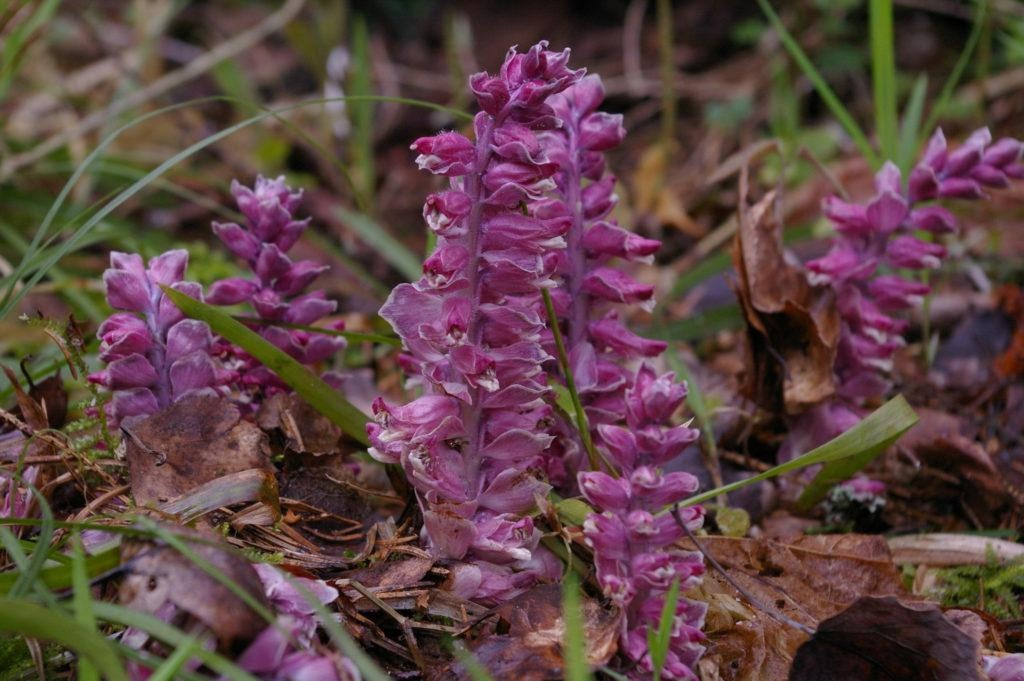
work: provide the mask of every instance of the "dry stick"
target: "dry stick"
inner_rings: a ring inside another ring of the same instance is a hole
[[[304,6],[306,0],[288,0],[280,9],[255,26],[210,50],[178,69],[167,74],[145,87],[111,103],[106,110],[94,112],[75,125],[56,134],[26,152],[11,157],[0,164],[0,182],[5,181],[20,169],[33,164],[76,138],[101,126],[109,119],[147,102],[205,73],[220,63],[249,49],[288,24]]]
[[[752,605],[780,623],[794,628],[810,636],[816,634],[814,629],[783,614],[771,611],[747,590],[741,586],[733,579],[710,553],[706,551],[682,518],[680,505],[676,505],[673,509],[672,514],[676,521],[701,554],[705,557],[715,570],[719,572],[728,584],[732,587]]]
[[[417,666],[424,674],[428,671],[428,667],[416,639],[409,619],[400,613],[359,582],[351,579],[347,584],[372,602],[383,611],[392,617],[399,625],[402,631],[409,650]]]

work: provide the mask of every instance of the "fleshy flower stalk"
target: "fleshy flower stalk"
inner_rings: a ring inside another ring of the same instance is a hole
[[[308,326],[334,312],[337,303],[327,299],[323,291],[304,292],[315,278],[330,268],[307,260],[295,262],[287,254],[310,224],[308,219],[296,220],[294,215],[302,196],[302,191],[289,189],[283,176],[272,180],[259,176],[252,189],[233,181],[231,191],[247,222],[245,227],[232,223],[214,223],[213,229],[222,242],[252,270],[254,278],[227,278],[211,284],[206,297],[207,302],[218,305],[250,304],[261,321]],[[345,340],[339,337],[267,324],[257,330],[264,338],[303,364],[313,365],[332,357],[345,346]],[[287,389],[284,383],[273,373],[236,346],[220,341],[218,349],[226,365],[239,373],[239,389],[250,396],[260,393],[267,395]]]
[[[1011,178],[1024,178],[1024,166],[1021,162],[1022,143],[1006,137],[993,144],[988,128],[975,131],[961,147],[950,153],[941,129],[933,135],[919,163],[912,169],[905,189],[897,166],[887,163],[875,176],[875,196],[865,204],[848,203],[832,196],[824,201],[824,212],[838,232],[830,252],[806,265],[811,283],[832,285],[836,292],[842,324],[835,366],[837,381],[836,398],[799,416],[788,448],[805,451],[838,435],[859,421],[864,403],[883,397],[891,386],[888,377],[896,351],[903,346],[907,322],[892,315],[917,303],[931,290],[925,283],[899,275],[897,270],[926,270],[938,268],[948,253],[941,244],[916,237],[921,230],[939,236],[956,231],[955,215],[935,201],[945,199],[984,199],[984,187],[1007,187]],[[882,266],[889,268],[887,273],[878,273]]]
[[[90,380],[113,391],[114,397],[107,407],[109,421],[115,426],[129,417],[150,415],[186,395],[199,391],[213,391],[226,382],[231,375],[219,367],[211,355],[212,336],[209,327],[203,322],[185,318],[181,311],[164,295],[161,286],[167,286],[192,297],[201,297],[201,287],[196,283],[183,281],[189,255],[183,250],[172,250],[150,260],[147,269],[140,254],[111,253],[111,266],[103,275],[108,303],[118,311],[99,326],[100,359],[108,365],[105,369],[90,376]]]
[[[615,259],[649,262],[661,243],[626,231],[608,217],[616,201],[614,177],[605,175],[604,151],[619,144],[625,135],[620,116],[597,111],[605,94],[599,77],[589,76],[549,101],[563,125],[547,134],[550,158],[559,165],[556,195],[544,208],[547,214],[569,218],[568,249],[560,255],[559,273],[564,286],[552,294],[566,336],[571,370],[597,445],[606,454],[620,478],[601,471],[580,472],[578,479],[583,495],[598,510],[586,519],[583,532],[594,553],[598,579],[603,591],[625,611],[620,649],[636,664],[634,678],[648,678],[652,670],[647,633],[657,629],[667,592],[675,579],[683,591],[695,585],[705,570],[700,554],[673,547],[684,533],[669,509],[697,490],[697,479],[687,472],[662,473],[659,467],[677,457],[699,434],[687,425],[669,426],[670,419],[686,398],[686,388],[670,374],[659,376],[646,362],[634,373],[629,364],[660,355],[666,348],[665,342],[645,339],[629,331],[619,318],[622,305],[637,305],[650,310],[655,290],[609,265]],[[670,648],[661,674],[666,679],[696,679],[693,669],[702,652],[704,605],[680,597],[675,613]],[[702,523],[703,509],[693,506],[682,511],[688,527],[696,530]],[[575,449],[574,438],[562,448],[568,453]]]
[[[543,42],[524,53],[510,50],[498,75],[476,74],[469,81],[481,109],[474,120],[475,142],[454,131],[415,140],[418,167],[450,178],[450,189],[428,197],[424,209],[425,222],[438,236],[437,248],[425,263],[421,280],[396,287],[381,311],[404,341],[406,367],[426,393],[408,405],[396,407],[379,400],[373,407],[377,421],[368,427],[376,459],[402,465],[422,504],[426,539],[438,557],[467,561],[457,588],[464,594],[491,601],[506,599],[543,577],[556,578],[561,566],[545,551],[537,550],[539,535],[528,512],[549,489],[536,474],[553,439],[546,426],[552,415],[544,400],[549,391],[542,365],[551,358],[542,346],[541,287],[552,286],[558,250],[564,248],[568,219],[544,212],[558,166],[550,161],[536,132],[558,126],[558,119],[546,100],[578,80],[583,73],[566,68],[569,52],[549,52]]]

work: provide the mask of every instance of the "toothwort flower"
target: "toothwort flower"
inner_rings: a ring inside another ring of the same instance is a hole
[[[211,355],[212,336],[209,327],[203,322],[186,318],[159,287],[166,286],[195,298],[201,297],[201,287],[196,283],[183,281],[189,255],[183,250],[172,250],[150,260],[147,269],[140,254],[111,253],[111,266],[103,275],[108,304],[118,311],[99,326],[100,359],[107,364],[105,369],[89,376],[90,380],[114,391],[113,399],[107,406],[109,420],[114,426],[128,417],[149,415],[186,395],[199,391],[213,391],[229,380],[230,374],[219,367]]]
[[[438,238],[437,248],[424,264],[422,279],[396,287],[380,312],[404,340],[404,365],[426,393],[406,406],[391,406],[379,399],[373,408],[377,421],[368,427],[376,459],[402,465],[422,504],[425,535],[432,550],[442,558],[474,561],[475,583],[461,588],[481,599],[496,601],[510,597],[543,577],[557,577],[560,567],[549,553],[538,549],[539,533],[528,513],[550,488],[536,476],[553,437],[545,431],[552,412],[544,400],[549,391],[542,365],[551,358],[542,346],[541,287],[550,286],[569,221],[564,215],[547,215],[545,197],[553,188],[557,166],[547,156],[537,132],[558,126],[558,118],[545,100],[580,79],[582,72],[567,69],[569,51],[552,52],[543,41],[523,54],[511,49],[497,75],[478,73],[469,80],[481,110],[474,119],[475,142],[456,132],[445,132],[413,142],[419,168],[450,178],[450,188],[427,198],[424,219]]]
[[[581,472],[578,477],[581,492],[597,511],[585,520],[584,535],[594,551],[598,580],[606,594],[625,611],[620,649],[637,664],[633,676],[646,679],[652,670],[647,632],[657,628],[667,591],[676,578],[684,591],[697,583],[705,568],[700,554],[673,548],[684,533],[671,512],[665,512],[697,489],[697,479],[685,472],[664,473],[658,468],[676,457],[699,436],[697,431],[684,425],[670,427],[670,419],[686,398],[686,388],[670,374],[659,376],[645,361],[635,373],[629,364],[659,355],[667,348],[664,342],[645,339],[629,331],[619,317],[624,304],[652,309],[654,289],[610,265],[615,260],[650,262],[660,243],[626,231],[608,216],[618,198],[614,194],[615,177],[605,175],[604,151],[619,144],[625,135],[620,116],[597,111],[605,93],[599,77],[589,76],[548,101],[563,125],[544,135],[550,157],[558,166],[555,197],[544,204],[544,214],[569,219],[568,248],[559,255],[558,271],[563,287],[551,294],[565,334],[574,383],[580,395],[598,447],[606,453],[621,477],[599,471]],[[693,668],[703,651],[701,629],[706,606],[680,598],[673,622],[671,642],[661,677],[668,679],[696,679]],[[579,466],[578,443],[564,435],[560,439],[570,468]],[[682,511],[688,528],[701,526],[703,509],[695,507]]]
[[[260,319],[264,321],[308,326],[335,311],[337,302],[328,300],[323,291],[305,292],[313,280],[330,268],[308,260],[294,262],[287,254],[309,225],[309,219],[295,220],[294,215],[302,196],[302,191],[289,189],[283,176],[270,180],[260,176],[252,189],[233,180],[231,191],[247,222],[245,227],[232,223],[213,223],[213,230],[230,251],[244,261],[254,274],[254,278],[237,277],[220,280],[211,285],[206,297],[207,302],[218,305],[250,304]],[[345,347],[345,340],[339,337],[270,325],[258,329],[260,335],[301,363],[311,365],[328,359]],[[243,393],[268,395],[287,389],[286,385],[273,373],[238,347],[221,340],[218,350],[226,365],[239,373],[239,388]],[[340,330],[340,323],[330,327]]]
[[[935,201],[947,198],[984,199],[984,187],[1006,187],[1011,178],[1024,178],[1021,142],[1007,138],[994,143],[987,127],[974,132],[961,147],[950,153],[941,129],[933,135],[919,163],[912,169],[905,189],[899,171],[890,161],[875,176],[875,196],[865,204],[848,203],[832,196],[824,201],[823,210],[838,232],[830,252],[806,265],[811,283],[831,285],[835,290],[843,325],[836,357],[837,399],[802,414],[794,429],[805,434],[805,444],[812,447],[845,431],[860,419],[860,407],[868,400],[880,398],[891,388],[888,376],[895,352],[906,343],[902,337],[908,323],[892,314],[915,305],[930,290],[926,284],[895,273],[898,269],[925,270],[938,268],[948,253],[942,245],[915,236],[921,230],[940,236],[957,230],[954,215]],[[878,273],[884,265],[890,273]]]

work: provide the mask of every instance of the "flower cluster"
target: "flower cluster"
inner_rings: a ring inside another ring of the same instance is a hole
[[[230,251],[243,260],[255,275],[252,279],[238,277],[223,279],[211,285],[206,297],[207,302],[218,305],[250,304],[260,319],[266,322],[308,326],[335,311],[337,302],[328,300],[323,291],[304,292],[316,277],[329,268],[307,260],[293,262],[287,254],[309,225],[309,219],[295,220],[294,215],[302,196],[301,190],[295,192],[287,186],[283,177],[271,180],[259,176],[253,188],[245,187],[236,181],[232,183],[231,191],[248,224],[244,227],[234,223],[214,223],[213,230]],[[346,345],[343,338],[267,324],[259,330],[260,335],[303,364],[316,364],[334,355]],[[237,372],[240,390],[251,395],[258,392],[265,395],[286,389],[285,384],[273,373],[235,345],[218,343],[218,351],[226,366]]]
[[[866,400],[882,397],[891,386],[885,375],[891,370],[894,353],[902,346],[907,323],[891,314],[916,304],[929,290],[929,286],[894,273],[899,269],[922,270],[938,268],[948,253],[942,245],[916,237],[915,232],[924,231],[939,236],[956,230],[954,214],[934,201],[944,199],[984,199],[984,187],[1005,187],[1011,178],[1024,178],[1021,142],[1004,138],[993,144],[988,128],[973,133],[959,149],[949,151],[941,129],[932,137],[919,163],[912,169],[905,189],[898,168],[889,162],[875,176],[875,196],[865,204],[849,203],[834,197],[826,199],[823,210],[838,232],[834,246],[825,256],[806,264],[812,283],[830,285],[835,289],[843,324],[835,363],[838,401],[819,406],[805,419],[806,429],[816,430],[813,446],[844,431],[859,420],[858,407]],[[890,273],[878,274],[882,266],[890,268]]]
[[[314,609],[296,587],[295,583],[310,593],[326,606],[338,598],[338,591],[321,580],[294,578],[290,581],[276,568],[265,564],[253,564],[272,608],[278,615],[277,622],[264,630],[243,652],[237,662],[241,668],[268,681],[311,679],[326,681],[358,681],[361,677],[355,665],[349,659],[317,654],[311,649],[319,622]]]
[[[377,421],[368,428],[375,458],[402,466],[421,501],[427,542],[441,558],[473,560],[476,584],[462,584],[463,591],[482,599],[500,600],[530,585],[539,577],[556,577],[560,567],[549,553],[537,549],[539,533],[528,513],[549,488],[536,477],[553,438],[546,430],[552,411],[544,400],[549,391],[542,365],[551,359],[542,345],[541,287],[551,286],[569,222],[565,215],[549,215],[547,198],[558,166],[549,159],[537,132],[557,127],[559,119],[546,100],[579,80],[583,73],[567,69],[569,53],[548,51],[544,42],[523,53],[510,50],[498,75],[474,74],[469,83],[482,110],[474,119],[475,142],[454,131],[415,140],[418,167],[450,178],[450,189],[428,197],[424,209],[425,222],[438,236],[437,250],[425,261],[423,277],[415,283],[398,285],[380,311],[404,341],[406,368],[426,390],[424,396],[400,408],[379,401],[373,406]]]
[[[655,290],[609,265],[613,259],[649,262],[661,243],[627,232],[608,217],[615,203],[615,177],[606,175],[603,152],[621,142],[624,134],[620,116],[597,111],[605,94],[599,77],[589,76],[549,101],[563,125],[547,135],[550,158],[559,165],[556,194],[546,211],[570,219],[566,251],[560,255],[561,288],[552,294],[565,332],[571,370],[597,444],[608,455],[620,478],[598,470],[578,475],[581,491],[596,510],[585,522],[584,535],[594,551],[598,580],[605,593],[626,612],[621,639],[623,652],[637,664],[635,673],[644,679],[652,670],[647,631],[656,629],[669,587],[677,578],[683,591],[694,585],[705,570],[700,554],[672,548],[684,533],[672,512],[664,512],[697,490],[697,479],[685,472],[662,473],[659,467],[675,458],[699,436],[697,431],[684,425],[669,427],[670,418],[686,399],[686,388],[670,374],[659,376],[646,362],[634,373],[629,363],[658,356],[667,348],[664,342],[645,339],[629,331],[619,318],[621,306],[635,303],[649,310]],[[695,678],[692,669],[702,652],[704,606],[681,598],[676,610],[670,647],[662,673],[663,679]],[[685,523],[693,530],[701,525],[704,512],[698,507],[683,510]]]
[[[192,297],[201,297],[201,288],[197,283],[183,281],[188,259],[186,250],[173,250],[151,259],[147,268],[140,255],[115,252],[111,253],[111,266],[103,276],[108,303],[118,311],[101,324],[97,334],[100,339],[100,357],[107,365],[105,369],[89,376],[90,380],[112,390],[115,395],[107,407],[110,422],[115,426],[127,417],[149,415],[190,393],[215,390],[231,378],[230,374],[221,369],[211,355],[212,337],[209,327],[203,322],[186,318],[162,291],[161,286],[167,286]]]

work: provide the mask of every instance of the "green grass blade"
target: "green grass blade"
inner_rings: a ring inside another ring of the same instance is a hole
[[[875,119],[875,125],[883,157],[888,160],[895,160],[897,156],[897,134],[898,120],[896,86],[896,71],[894,49],[893,13],[892,0],[870,0],[869,13],[870,43]]]
[[[369,440],[365,428],[369,418],[306,367],[224,312],[165,286],[164,292],[188,317],[206,322],[212,330],[230,342],[239,346],[276,374],[315,409],[328,418],[356,441],[368,446]]]
[[[46,568],[37,576],[37,582],[49,589],[60,590],[73,586],[74,582],[73,565],[59,565]],[[94,577],[120,566],[119,548],[115,547],[83,559],[83,566],[88,577]],[[21,575],[21,571],[8,571],[0,573],[0,596],[9,595],[12,587]]]
[[[922,73],[915,81],[911,94],[904,111],[900,129],[897,158],[896,162],[902,173],[906,177],[917,155],[923,112],[924,101],[927,93],[927,75]]]
[[[37,582],[39,575],[43,569],[50,551],[50,543],[53,538],[55,527],[53,514],[45,498],[33,485],[29,487],[41,510],[42,520],[36,542],[36,546],[25,568],[11,588],[9,596],[16,598],[23,596],[35,587],[40,586]]]
[[[176,648],[186,645],[190,638],[187,634],[147,613],[106,602],[94,602],[94,611],[97,617],[104,621],[140,629],[159,641]],[[199,646],[192,653],[214,672],[234,681],[260,681],[255,676],[243,670],[232,662],[213,651],[209,651]]]
[[[809,452],[754,476],[707,491],[686,499],[681,505],[688,506],[702,503],[722,494],[727,494],[743,487],[812,465],[836,462],[852,457],[871,458],[892,443],[917,422],[918,417],[902,395],[897,395],[843,434]],[[818,485],[808,499],[820,500],[829,488]],[[815,480],[830,468],[826,466]]]
[[[341,626],[336,619],[313,594],[300,583],[285,572],[284,577],[291,584],[313,609],[321,625],[326,631],[334,643],[356,666],[365,681],[390,681],[390,676],[384,672]]]
[[[370,213],[374,213],[375,197],[376,171],[374,152],[374,126],[375,104],[369,100],[357,100],[350,105],[352,122],[351,151],[353,165],[357,170],[357,185],[360,196],[359,204]],[[369,31],[365,18],[361,15],[355,15],[352,19],[352,32],[351,41],[352,67],[349,87],[353,96],[364,96],[372,94],[372,61],[369,48]]]
[[[346,226],[353,230],[362,240],[375,249],[379,256],[385,259],[398,271],[410,281],[416,281],[422,276],[422,268],[421,259],[403,244],[393,237],[369,216],[343,208],[338,208],[337,213]]]
[[[92,601],[90,583],[88,578],[84,552],[79,533],[74,533],[71,540],[72,550],[72,560],[71,564],[73,585],[72,603],[74,608],[76,622],[86,628],[97,633],[96,622],[92,609]],[[98,673],[91,661],[86,658],[79,661],[77,681],[95,681],[99,678]]]
[[[495,681],[485,666],[476,659],[472,652],[459,642],[456,642],[452,647],[452,652],[458,661],[465,669],[473,681]]]
[[[799,67],[811,82],[821,98],[864,156],[874,168],[881,165],[878,156],[867,137],[846,108],[818,71],[780,19],[767,0],[757,0],[762,11],[778,34],[783,44]]]
[[[127,677],[118,658],[115,648],[107,639],[95,631],[82,625],[62,611],[50,609],[28,600],[11,598],[0,598],[0,630],[10,634],[50,641],[69,648],[81,657],[88,658],[99,672],[110,681],[126,681]]]
[[[590,671],[587,659],[587,652],[579,583],[575,573],[569,570],[564,577],[562,587],[563,601],[564,640],[563,653],[565,668],[565,680],[570,681],[591,681],[593,677]]]
[[[199,646],[199,640],[195,637],[188,637],[176,650],[148,677],[147,681],[173,681],[178,678],[181,668],[194,654]]]
[[[934,128],[943,114],[978,44],[986,22],[987,0],[977,0],[977,8],[971,32],[958,60],[952,71],[947,79],[920,132],[919,145],[923,144]]]
[[[648,645],[652,663],[654,681],[660,681],[662,669],[667,656],[672,634],[674,620],[680,592],[680,583],[677,576],[673,581],[666,595],[666,599],[661,612],[657,632],[648,628]]]

